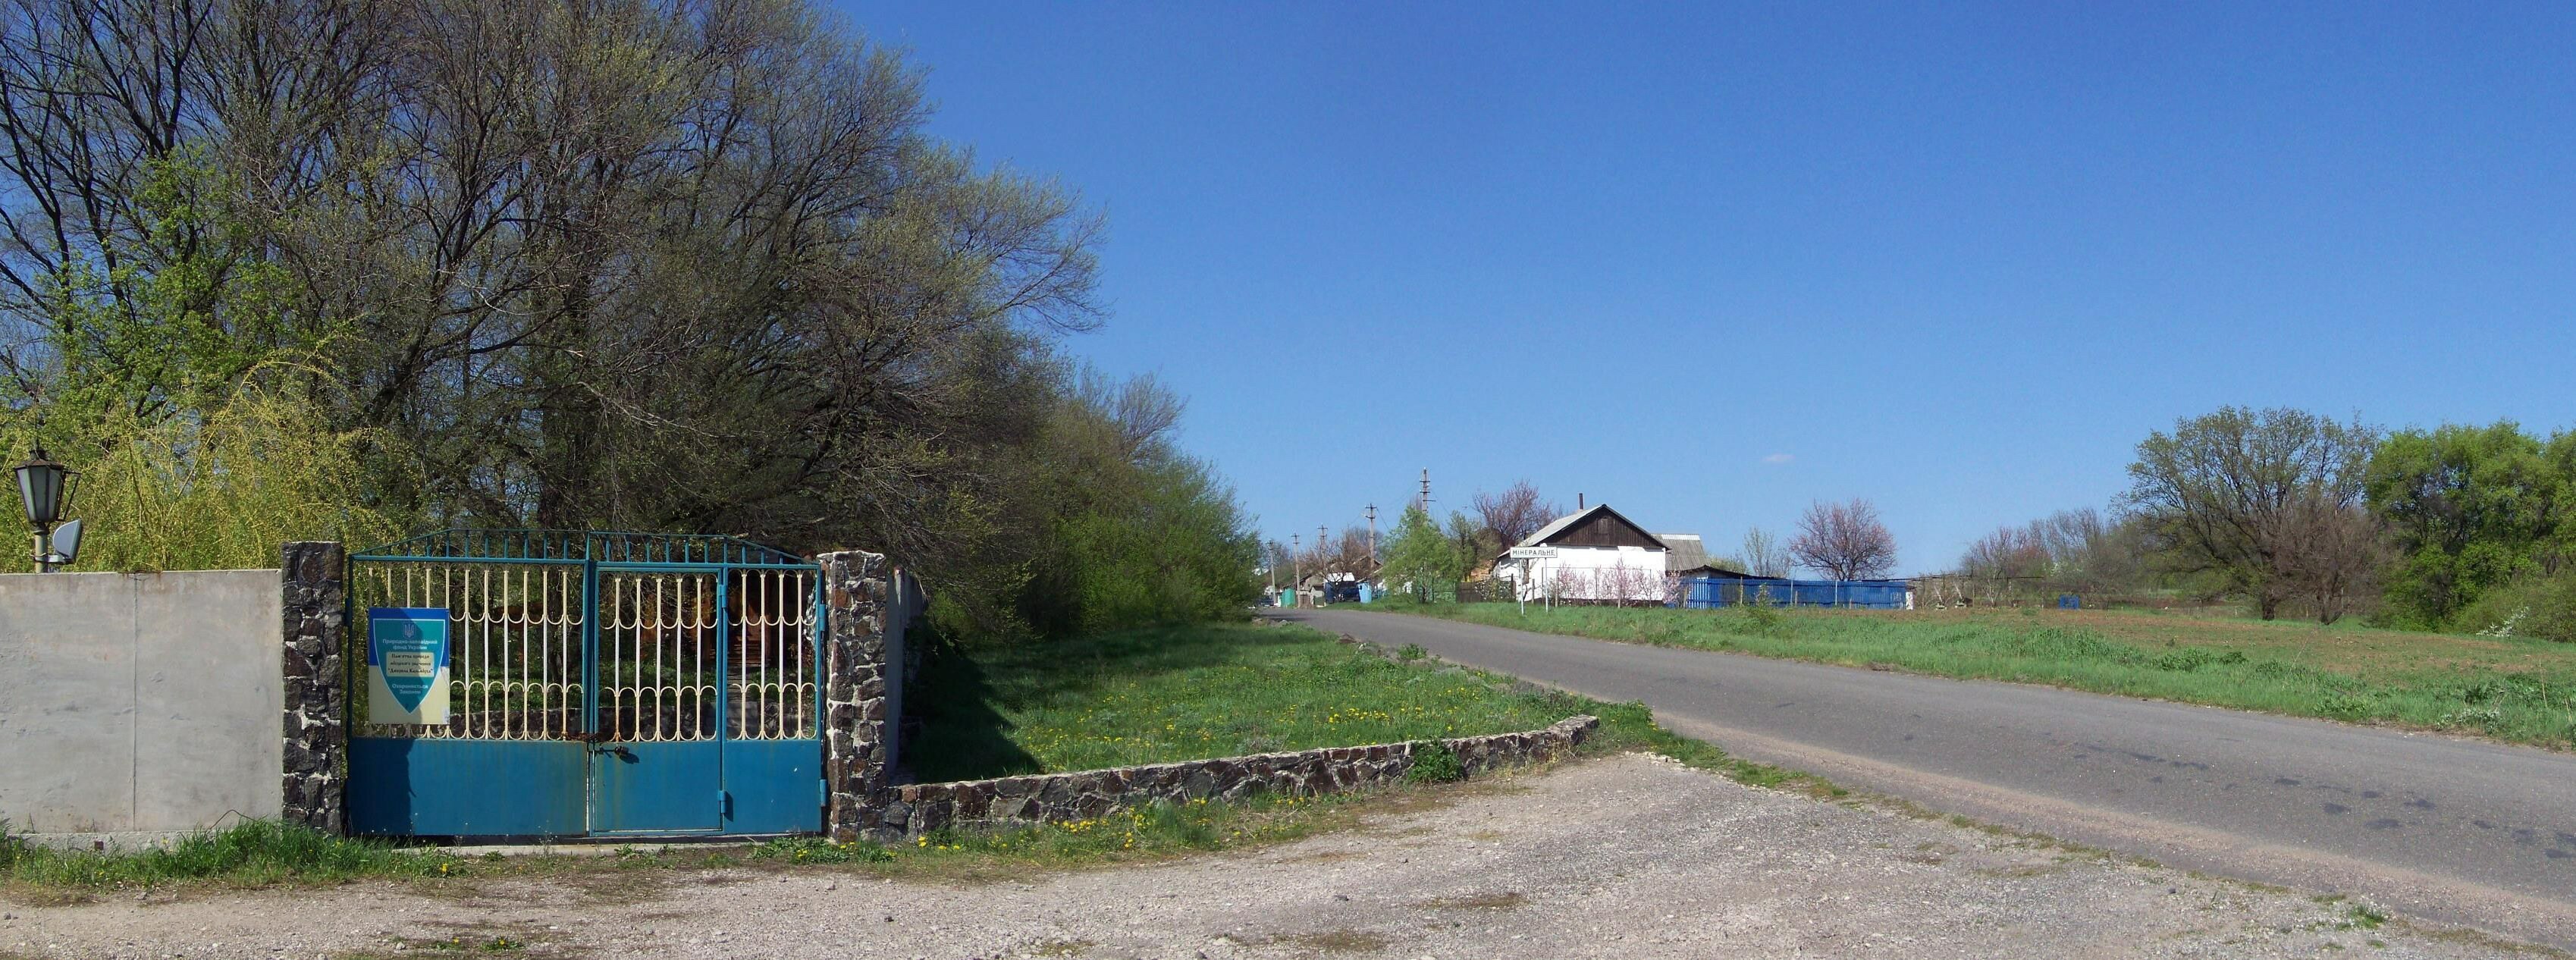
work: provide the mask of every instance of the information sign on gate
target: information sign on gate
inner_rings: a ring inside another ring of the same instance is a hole
[[[370,688],[368,718],[371,723],[443,726],[449,723],[449,611],[443,608],[370,608],[369,613],[368,672]]]

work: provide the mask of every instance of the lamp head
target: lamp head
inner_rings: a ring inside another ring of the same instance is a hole
[[[31,459],[13,468],[25,515],[32,526],[45,529],[62,520],[70,505],[73,488],[78,474],[62,464],[50,460],[42,448],[36,447]]]

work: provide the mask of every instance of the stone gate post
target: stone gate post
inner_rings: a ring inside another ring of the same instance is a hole
[[[291,542],[284,545],[282,562],[283,628],[281,659],[283,704],[283,820],[334,835],[345,834],[345,793],[348,694],[344,659],[347,593],[345,548],[338,542]]]
[[[824,773],[829,795],[824,830],[831,839],[844,842],[883,832],[884,806],[890,798],[891,742],[897,731],[888,695],[900,680],[888,646],[893,578],[884,555],[859,551],[843,551],[819,555],[826,605]]]

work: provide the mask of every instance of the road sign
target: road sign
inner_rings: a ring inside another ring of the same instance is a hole
[[[1524,547],[1516,546],[1509,549],[1509,559],[1521,560],[1526,559],[1543,559],[1556,558],[1559,549],[1551,546]]]

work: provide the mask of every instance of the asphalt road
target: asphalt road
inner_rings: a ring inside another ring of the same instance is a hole
[[[1665,725],[1748,758],[1809,771],[1849,787],[1905,798],[1933,808],[2216,874],[2354,895],[2425,918],[2576,949],[2576,757],[2478,741],[2013,684],[1966,681],[1540,634],[1404,615],[1301,609],[1280,616],[1389,645],[1416,643],[1447,661],[1516,676],[1605,700],[1646,702]]]

